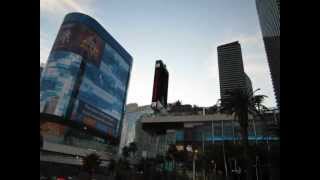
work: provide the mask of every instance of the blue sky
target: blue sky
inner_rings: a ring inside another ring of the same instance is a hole
[[[89,15],[95,19],[133,56],[134,60],[128,92],[127,103],[137,103],[141,105],[151,104],[152,89],[155,63],[156,59],[162,59],[167,66],[169,73],[169,80],[168,101],[173,102],[179,99],[185,104],[196,104],[200,106],[212,106],[220,97],[218,67],[216,49],[218,45],[235,41],[239,41],[241,45],[244,65],[244,69],[251,79],[254,89],[261,88],[259,92],[268,96],[264,104],[272,108],[276,105],[268,66],[254,0],[40,0],[40,62],[46,62],[51,48],[64,17],[68,12],[81,12]]]

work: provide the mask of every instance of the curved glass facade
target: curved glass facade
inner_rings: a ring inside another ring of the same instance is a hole
[[[63,118],[69,120],[77,121],[114,137],[118,137],[124,110],[131,69],[133,60],[129,53],[95,20],[86,15],[78,13],[71,13],[66,16],[62,24],[52,49],[41,79],[40,96],[40,113],[52,114]]]

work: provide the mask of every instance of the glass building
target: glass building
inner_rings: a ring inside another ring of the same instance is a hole
[[[229,97],[229,96],[226,92],[231,90],[238,89],[249,90],[247,91],[252,92],[252,86],[250,78],[247,76],[244,70],[242,55],[241,47],[239,41],[234,42],[218,46],[217,48],[218,56],[219,75],[220,85],[220,92],[221,102],[222,104],[226,103],[226,102]]]
[[[119,152],[121,155],[121,151],[124,146],[128,146],[131,142],[139,143],[137,139],[137,137],[139,133],[137,129],[138,127],[139,122],[143,116],[153,114],[153,110],[150,105],[142,106],[138,106],[138,104],[134,103],[126,105],[126,112],[124,117],[122,130],[120,144],[119,148]]]
[[[153,134],[150,139],[152,146],[148,148],[146,144],[142,147],[146,148],[154,157],[157,154],[165,154],[170,144],[175,144],[184,147],[191,145],[199,148],[200,149],[212,144],[221,144],[225,142],[237,144],[241,143],[241,138],[239,122],[234,120],[230,115],[230,117],[223,115],[183,115],[181,116],[169,115],[167,116],[145,117],[142,121],[142,126],[141,128],[150,134]],[[276,119],[273,113],[268,113],[264,115],[264,120],[249,118],[248,137],[250,143],[255,143],[278,142],[279,136],[275,133],[268,130],[271,124],[275,123]],[[146,135],[145,134],[139,141],[147,141]],[[154,134],[157,130],[158,133]]]
[[[123,116],[132,62],[132,58],[121,46],[100,24],[90,17],[86,15],[77,13],[71,13],[66,16],[60,29],[52,49],[41,81],[40,96],[40,113],[50,114],[81,123],[111,136],[118,137],[120,132],[121,121]]]
[[[102,166],[106,166],[107,162],[117,152],[120,138],[122,122],[124,114],[130,76],[133,59],[129,53],[95,20],[89,16],[79,13],[71,13],[66,15],[61,26],[52,48],[46,65],[42,72],[40,82],[40,133],[43,138],[43,146],[40,150],[40,162],[51,168],[45,168],[40,172],[47,175],[53,175],[58,173],[51,169],[59,165],[53,163],[81,166],[81,158],[93,152],[99,155],[102,160]]]
[[[274,91],[278,107],[280,107],[280,0],[256,0],[256,6],[257,10],[264,43],[267,57],[271,75]]]

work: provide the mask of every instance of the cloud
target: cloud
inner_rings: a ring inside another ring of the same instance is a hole
[[[63,1],[62,1],[65,5],[66,6],[70,8],[71,9],[75,10],[79,12],[83,12],[85,11],[82,6],[81,6],[78,4],[76,4],[80,1],[76,2],[72,0],[65,0]]]
[[[64,12],[68,10],[68,8],[64,5],[63,0],[59,1],[60,0],[41,0],[40,3],[40,12],[43,13],[51,13],[55,14]]]
[[[43,23],[50,23],[50,26],[56,26],[58,22],[60,23],[65,15],[72,12],[78,12],[90,15],[91,16],[96,17],[97,12],[95,6],[97,1],[95,0],[89,0],[91,1],[85,0],[41,0],[40,3],[40,22]]]
[[[85,0],[40,0],[40,14],[41,12],[40,19],[41,25],[43,24],[46,26],[40,26],[40,62],[46,62],[49,55],[50,50],[53,44],[58,29],[59,24],[67,13],[74,12],[79,12],[87,14],[94,15],[95,13],[93,6],[96,0],[89,0],[91,1]],[[44,27],[48,27],[47,23],[49,23],[51,27],[55,27],[52,29],[47,29]]]
[[[45,62],[46,62],[50,51],[50,47],[49,49],[51,42],[50,44],[50,40],[49,35],[42,30],[40,30],[40,62],[44,63]]]
[[[91,8],[89,2],[91,1],[76,0],[78,1],[72,0],[41,0],[40,3],[40,11],[46,13],[51,13],[55,14],[69,12],[73,11],[80,12],[86,12],[91,10]]]
[[[50,51],[50,49],[46,48],[44,48],[40,47],[40,62],[45,63],[47,61]]]

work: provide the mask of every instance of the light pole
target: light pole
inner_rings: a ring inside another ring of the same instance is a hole
[[[205,136],[203,132],[201,133],[202,137],[202,152],[205,152]]]
[[[256,180],[259,180],[258,169],[258,156],[256,156]]]
[[[215,137],[214,132],[214,121],[213,119],[212,119],[211,123],[212,121],[211,125],[212,143],[213,145],[215,143],[215,139],[214,135]],[[220,106],[219,108],[220,104],[219,104],[221,101],[221,99],[218,99],[216,103],[217,110],[220,114]]]
[[[193,152],[193,180],[195,180],[195,179],[196,171],[195,173],[196,167],[195,162],[197,155],[198,151],[196,148]]]
[[[224,136],[224,124],[222,119],[221,122],[221,126],[222,140],[222,146],[223,156],[225,168],[225,174],[227,180],[228,178],[228,170],[227,165],[225,152],[224,141],[225,137]]]

